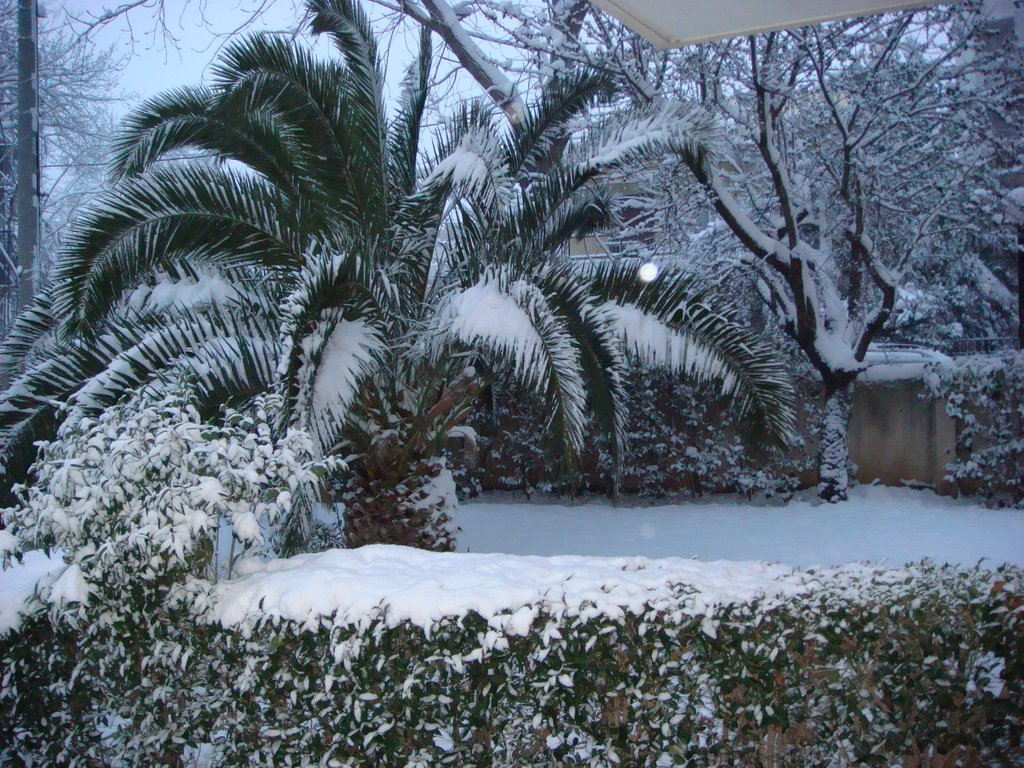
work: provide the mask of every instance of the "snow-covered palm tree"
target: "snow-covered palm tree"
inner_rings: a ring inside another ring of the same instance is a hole
[[[565,146],[567,130],[608,87],[601,77],[582,72],[555,79],[518,122],[502,130],[496,117],[478,104],[465,107],[439,131],[429,152],[419,148],[430,70],[430,36],[424,36],[397,112],[389,121],[384,108],[382,68],[369,22],[353,0],[310,0],[314,31],[330,36],[341,57],[324,61],[280,36],[254,35],[228,46],[216,65],[211,86],[175,90],[144,105],[129,118],[113,164],[117,184],[82,223],[54,272],[53,282],[19,321],[5,347],[0,425],[8,482],[23,476],[33,454],[32,441],[51,434],[65,401],[79,414],[105,407],[129,389],[187,375],[211,412],[271,387],[285,393],[287,423],[310,430],[324,453],[339,453],[351,459],[345,528],[348,545],[384,541],[439,548],[452,546],[441,454],[445,438],[464,418],[490,373],[506,370],[543,396],[565,466],[571,468],[583,445],[585,416],[592,410],[620,452],[624,433],[622,375],[628,355],[700,380],[715,378],[768,437],[784,441],[792,428],[792,393],[784,371],[760,339],[737,323],[719,299],[681,273],[665,272],[646,284],[629,267],[611,263],[582,269],[562,257],[569,240],[612,224],[611,194],[598,184],[603,173],[673,150],[699,159],[712,151],[713,127],[696,111],[675,105],[589,126],[584,140]],[[295,514],[291,546],[309,538],[307,514]]]

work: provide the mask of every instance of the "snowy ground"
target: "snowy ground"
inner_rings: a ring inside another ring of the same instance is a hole
[[[471,608],[488,614],[531,604],[540,595],[568,604],[601,603],[622,608],[675,582],[694,586],[696,603],[746,599],[760,591],[794,592],[806,587],[808,576],[790,569],[868,561],[895,567],[924,558],[963,565],[1012,563],[1024,567],[1024,510],[992,510],[975,503],[939,497],[928,491],[858,486],[847,503],[821,506],[810,497],[782,506],[760,506],[722,498],[657,506],[613,506],[608,502],[590,500],[579,504],[525,502],[491,498],[464,505],[459,512],[460,550],[479,554],[468,559],[385,546],[330,552],[251,566],[248,576],[220,587],[219,614],[225,624],[243,624],[257,614],[270,613],[299,621],[333,613],[354,618],[376,605],[388,605],[393,616],[423,623]],[[45,600],[50,582],[64,569],[61,562],[31,551],[23,564],[0,573],[0,635],[17,625],[19,609],[42,577]],[[502,557],[483,552],[544,557]]]
[[[940,497],[929,491],[858,485],[847,503],[820,506],[813,498],[798,499],[785,506],[757,506],[735,500],[710,499],[659,506],[616,507],[605,501],[571,504],[488,498],[463,505],[458,516],[460,551],[532,555],[573,555],[679,557],[779,562],[794,566],[831,565],[864,560],[898,565],[928,557],[936,561],[972,565],[985,558],[986,565],[1008,562],[1024,567],[1024,510],[988,509],[974,502]]]

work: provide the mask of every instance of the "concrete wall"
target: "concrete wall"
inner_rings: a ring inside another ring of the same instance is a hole
[[[897,485],[906,480],[932,485],[941,492],[951,493],[953,489],[944,480],[944,466],[955,458],[955,422],[945,412],[942,402],[921,398],[922,384],[918,379],[880,382],[860,382],[856,385],[850,427],[850,457],[858,466],[858,481],[865,483],[876,480],[886,485]]]

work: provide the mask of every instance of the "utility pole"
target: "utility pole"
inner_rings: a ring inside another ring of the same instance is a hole
[[[18,306],[21,311],[32,302],[36,287],[40,215],[38,75],[37,64],[38,18],[38,0],[18,0],[18,93],[17,176],[18,264],[20,272],[19,279]]]

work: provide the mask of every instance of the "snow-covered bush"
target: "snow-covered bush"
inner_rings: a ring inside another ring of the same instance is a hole
[[[975,356],[958,359],[955,366],[937,368],[926,377],[926,395],[944,400],[946,412],[957,420],[957,459],[946,466],[946,479],[956,484],[965,493],[980,493],[994,503],[999,503],[1008,497],[1015,506],[1024,506],[1024,351],[1008,351],[995,355]]]
[[[628,580],[660,565],[636,560],[587,598],[587,564],[565,568],[560,580],[544,581],[538,599],[529,564],[519,564],[518,596],[509,597],[482,584],[466,587],[465,579],[487,580],[484,561],[453,564],[450,555],[407,553],[424,587],[380,600],[376,585],[406,584],[406,568],[390,572],[387,561],[403,560],[403,551],[308,555],[300,564],[277,563],[219,590],[210,616],[243,637],[220,683],[224,688],[223,753],[229,765],[258,756],[257,762],[360,765],[637,766],[671,765],[886,766],[947,754],[968,764],[1011,764],[1024,758],[1021,663],[1024,659],[1023,575],[1019,570],[959,572],[926,564],[897,571],[859,567],[781,576],[766,596],[719,605],[703,587],[679,582],[637,594]],[[330,584],[331,558],[359,559],[355,575],[369,594],[355,599]],[[319,584],[300,602],[294,596],[304,569],[319,571]],[[434,578],[445,588],[431,592]]]
[[[217,584],[176,614],[169,608],[133,619],[149,631],[114,660],[93,658],[110,644],[73,646],[78,637],[97,638],[51,612],[37,613],[0,644],[6,662],[0,727],[18,740],[5,748],[46,764],[176,764],[183,753],[202,751],[213,765],[452,766],[641,766],[704,765],[759,766],[1019,765],[1024,756],[1024,573],[1014,568],[963,571],[923,564],[896,570],[858,566],[795,573],[781,566],[701,564],[636,559],[604,563],[581,558],[552,560],[430,553],[394,547],[369,547],[241,566],[241,576]],[[110,639],[118,636],[124,612],[111,605]]]
[[[215,715],[191,689],[208,684],[214,660],[208,651],[209,633],[195,630],[194,613],[216,579],[230,574],[237,556],[271,552],[311,505],[319,475],[330,469],[330,462],[313,462],[313,445],[307,433],[291,430],[276,436],[273,416],[280,406],[274,397],[260,398],[245,412],[228,412],[218,426],[204,423],[195,407],[181,394],[142,394],[95,417],[66,420],[55,441],[42,447],[32,486],[20,489],[21,506],[4,511],[9,530],[24,549],[39,547],[62,553],[66,565],[55,579],[39,585],[17,642],[5,642],[0,729],[9,739],[0,752],[9,761],[18,752],[34,755],[45,764],[166,764],[180,757],[185,732],[203,734]]]
[[[814,458],[806,450],[806,430],[797,434],[786,451],[759,446],[746,434],[737,414],[723,405],[717,393],[663,375],[656,371],[634,368],[628,382],[629,406],[627,449],[621,481],[624,490],[647,496],[659,496],[683,490],[697,497],[706,492],[763,493],[769,495],[790,493],[798,488],[800,473],[814,469]],[[818,399],[811,390],[800,401],[805,423],[817,417]],[[607,455],[602,452],[601,465],[610,466]],[[799,393],[809,389],[795,381]]]

